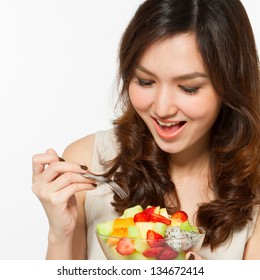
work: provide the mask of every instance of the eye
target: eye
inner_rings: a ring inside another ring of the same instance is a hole
[[[191,87],[183,86],[179,86],[180,89],[186,93],[190,94],[191,95],[192,95],[198,92],[199,88],[200,87]]]
[[[138,78],[137,79],[136,83],[140,86],[143,87],[148,87],[152,86],[155,82],[151,80],[147,80]]]

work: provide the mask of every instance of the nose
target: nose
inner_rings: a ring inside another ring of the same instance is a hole
[[[176,94],[173,92],[175,91],[172,87],[168,86],[163,86],[165,87],[160,87],[156,93],[153,106],[154,112],[157,116],[157,117],[164,118],[176,115],[179,109],[177,102]]]

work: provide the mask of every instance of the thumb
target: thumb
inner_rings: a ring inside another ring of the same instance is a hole
[[[58,156],[58,155],[54,149],[50,148],[46,150],[46,153],[49,154],[53,154],[57,156]]]

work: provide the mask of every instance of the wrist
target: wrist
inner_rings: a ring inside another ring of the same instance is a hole
[[[54,234],[51,230],[48,235],[48,247],[47,252],[46,259],[58,259],[63,260],[68,259],[72,259],[72,247],[73,233],[72,233],[65,235],[60,235]]]
[[[48,242],[56,244],[60,243],[64,243],[64,242],[66,243],[72,240],[73,236],[73,232],[69,233],[57,233],[53,231],[50,228],[48,235]]]

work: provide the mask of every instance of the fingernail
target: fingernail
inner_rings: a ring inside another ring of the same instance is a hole
[[[59,161],[61,162],[65,162],[65,160],[63,158],[59,157]]]
[[[97,187],[97,184],[93,183],[92,184],[93,187]]]
[[[86,170],[88,170],[88,167],[84,165],[80,165],[81,169]]]
[[[188,258],[188,260],[195,260],[195,255],[191,253],[190,254]]]

